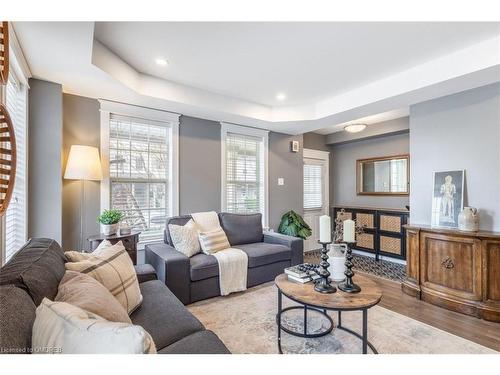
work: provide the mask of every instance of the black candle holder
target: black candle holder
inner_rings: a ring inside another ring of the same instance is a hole
[[[332,242],[325,242],[317,241],[322,245],[321,256],[320,268],[316,273],[321,277],[316,282],[314,288],[317,292],[324,293],[332,293],[336,292],[336,288],[331,284],[331,280],[329,279],[330,273],[328,270],[329,265],[328,261],[329,255],[328,257],[328,252],[327,245]]]
[[[353,257],[352,254],[352,250],[351,246],[356,242],[345,242],[347,246],[346,257],[346,261],[345,263],[346,269],[344,273],[346,277],[345,281],[339,284],[338,285],[338,289],[345,292],[350,293],[357,293],[361,291],[360,285],[355,284],[352,280],[354,273],[352,270],[353,265],[352,261]]]

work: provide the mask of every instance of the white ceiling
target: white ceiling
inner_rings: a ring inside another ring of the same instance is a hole
[[[346,122],[381,114],[407,112],[411,104],[500,81],[500,23],[179,23],[165,22],[161,23],[15,22],[14,28],[34,77],[60,83],[66,93],[119,101],[220,121],[230,122],[292,134],[315,131],[325,134],[341,130]],[[159,56],[170,61],[167,67],[159,67],[153,62]],[[288,96],[284,102],[278,102],[274,96],[282,91]]]
[[[331,22],[237,23],[201,22],[197,23],[149,22],[97,22],[94,36],[138,72],[220,94],[270,106],[310,104],[345,92],[402,71],[499,34],[499,25],[494,23],[389,23]],[[155,65],[156,57],[166,58],[170,64],[166,68]],[[288,98],[282,103],[276,99],[277,92],[284,92]]]

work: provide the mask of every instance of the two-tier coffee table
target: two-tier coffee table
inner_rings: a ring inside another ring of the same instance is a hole
[[[353,281],[361,287],[361,292],[357,293],[347,293],[337,290],[337,292],[329,294],[323,294],[314,290],[314,285],[312,282],[303,284],[288,279],[287,274],[281,274],[275,278],[275,284],[278,289],[278,312],[276,317],[278,326],[278,349],[282,355],[281,340],[281,331],[298,337],[309,338],[315,338],[324,336],[332,332],[334,325],[332,318],[327,313],[327,311],[338,311],[338,320],[336,328],[343,330],[361,339],[362,341],[362,350],[363,354],[367,354],[369,346],[374,354],[378,353],[374,346],[368,340],[368,309],[374,306],[380,302],[382,296],[382,292],[375,282],[364,276],[357,274]],[[296,309],[303,309],[304,313],[304,327],[303,332],[294,331],[282,326],[281,321],[284,312]],[[330,326],[322,332],[312,333],[307,333],[307,315],[309,309],[323,314],[330,321]],[[362,311],[362,319],[363,323],[362,334],[355,332],[348,328],[342,326],[342,313],[348,311]],[[282,304],[282,295],[301,305],[288,307],[283,309]]]

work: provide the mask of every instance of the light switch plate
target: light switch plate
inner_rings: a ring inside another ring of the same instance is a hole
[[[284,182],[284,178],[278,178],[278,184],[279,186],[283,186],[285,184]]]

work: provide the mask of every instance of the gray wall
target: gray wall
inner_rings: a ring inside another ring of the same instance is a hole
[[[289,210],[293,210],[302,215],[303,211],[303,142],[302,135],[294,136],[279,133],[269,132],[269,169],[268,173],[269,183],[269,227],[277,231],[282,215]],[[294,154],[290,150],[290,141],[299,141],[300,147],[300,152]],[[284,178],[284,185],[278,186],[278,178]]]
[[[179,162],[180,214],[210,210],[221,211],[221,144],[220,123],[181,115],[179,133]],[[302,213],[302,136],[293,136],[277,133],[269,133],[269,200],[270,226],[277,230],[282,213],[292,209]],[[62,147],[63,161],[58,170],[58,181],[61,181],[70,147],[74,144],[90,145],[99,147],[100,139],[100,128],[99,105],[97,100],[78,96],[65,94],[63,102],[64,108],[63,142]],[[63,229],[62,242],[65,249],[77,248],[80,232],[80,193],[81,185],[79,181],[64,180],[62,191],[62,207]],[[83,226],[84,238],[99,231],[96,218],[100,210],[100,182],[86,181],[85,186],[85,204]],[[290,144],[291,140],[300,140],[301,153],[290,153]],[[277,178],[282,176],[285,180],[285,186],[277,186]]]
[[[324,135],[311,132],[308,132],[303,134],[303,148],[308,149],[318,150],[325,151],[331,151],[330,146],[326,145],[327,139],[327,135]]]
[[[339,206],[337,205],[389,208],[402,208],[409,203],[409,197],[391,196],[358,196],[356,193],[356,160],[365,158],[403,154],[409,153],[409,134],[399,134],[338,145],[332,146],[330,156],[330,202],[331,206]],[[414,189],[412,184],[410,189]]]
[[[180,121],[179,157],[180,163],[179,177],[180,195],[180,214],[186,214],[203,211],[220,211],[221,207],[221,127],[219,122],[185,116],[181,116]]]
[[[415,105],[410,108],[411,152],[411,222],[418,224],[430,224],[431,213],[433,176],[434,171],[465,170],[465,205],[474,206],[480,210],[480,229],[500,231],[500,84],[494,84]]]
[[[62,238],[62,189],[61,166],[62,134],[62,87],[58,84],[34,79],[30,79],[29,102],[29,122],[28,179],[28,237],[49,237],[61,242]]]
[[[100,125],[99,104],[97,100],[73,95],[63,94],[63,163],[62,174],[64,172],[71,145],[75,144],[100,147]],[[80,202],[82,190],[82,182],[74,180],[63,180],[62,199],[62,245],[64,249],[75,249],[79,248],[80,228]],[[99,225],[96,220],[100,212],[100,183],[96,181],[85,181],[83,190],[85,202],[83,212],[84,216],[82,229],[84,249],[89,247],[86,238],[99,232]]]

